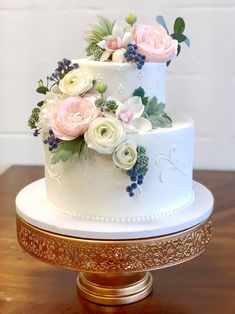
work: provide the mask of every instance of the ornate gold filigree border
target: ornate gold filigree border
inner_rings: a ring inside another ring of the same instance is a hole
[[[212,221],[209,219],[194,227],[181,232],[165,236],[142,239],[124,240],[99,240],[83,239],[60,235],[42,230],[31,225],[26,222],[18,216],[16,219],[18,241],[22,248],[35,257],[47,263],[63,268],[86,272],[132,272],[159,269],[175,265],[191,259],[202,253],[206,248],[212,237]]]

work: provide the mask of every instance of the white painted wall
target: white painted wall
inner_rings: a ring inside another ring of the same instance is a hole
[[[35,92],[36,83],[39,78],[43,78],[54,69],[56,61],[64,57],[73,58],[84,56],[85,43],[82,36],[89,23],[94,22],[96,15],[104,15],[113,18],[132,12],[138,15],[139,21],[149,23],[153,22],[156,15],[163,14],[171,26],[176,16],[183,16],[187,24],[187,33],[192,41],[191,49],[185,48],[179,58],[173,62],[169,69],[168,82],[168,111],[182,111],[194,118],[196,125],[196,144],[195,167],[207,169],[235,169],[235,106],[234,102],[235,94],[235,41],[234,37],[235,21],[235,0],[164,0],[130,1],[124,0],[112,1],[102,0],[96,1],[88,0],[84,1],[76,0],[1,0],[0,5],[0,93],[1,97],[0,106],[0,164],[35,164],[42,163],[42,148],[39,139],[35,139],[27,127],[27,120],[31,110],[39,99]]]

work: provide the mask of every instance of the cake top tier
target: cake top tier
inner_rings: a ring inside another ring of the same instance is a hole
[[[101,154],[104,160],[110,159],[113,164],[130,177],[131,184],[125,189],[132,198],[138,186],[142,185],[144,178],[148,171],[149,154],[145,146],[143,133],[152,132],[157,128],[172,128],[172,120],[165,111],[165,80],[166,66],[181,52],[181,43],[185,42],[189,47],[190,41],[184,34],[185,24],[183,18],[177,18],[174,24],[174,30],[171,36],[162,16],[157,16],[155,25],[137,24],[137,18],[130,13],[123,22],[118,20],[112,21],[107,18],[99,16],[97,25],[93,25],[86,34],[88,59],[79,59],[73,62],[65,58],[58,62],[58,66],[52,74],[45,81],[39,79],[37,92],[46,96],[33,110],[28,122],[30,128],[34,130],[34,136],[42,134],[44,144],[48,146],[50,153],[50,160],[53,165],[64,162],[72,158],[79,162],[79,158],[89,159],[92,155]],[[137,143],[131,134],[136,133],[143,139],[143,143]]]
[[[98,23],[92,26],[90,30],[86,34],[85,38],[88,43],[86,50],[87,56],[91,59],[98,61],[110,61],[118,63],[129,62],[135,63],[138,69],[142,68],[145,62],[167,63],[167,66],[177,56],[178,56],[181,50],[181,43],[184,42],[189,46],[190,42],[187,36],[184,35],[185,23],[183,19],[179,17],[175,20],[173,33],[170,35],[168,28],[164,19],[162,16],[156,16],[156,24],[144,24],[138,23],[137,16],[130,14],[123,20],[116,20],[112,21],[105,17],[98,16]]]

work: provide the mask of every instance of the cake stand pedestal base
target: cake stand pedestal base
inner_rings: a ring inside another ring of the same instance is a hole
[[[155,270],[172,266],[191,260],[205,251],[212,237],[212,223],[210,217],[193,227],[175,233],[162,236],[125,240],[103,240],[78,238],[73,236],[65,236],[46,230],[41,229],[35,226],[30,224],[17,215],[17,235],[20,246],[34,257],[52,265],[81,272],[77,281],[77,285],[78,293],[86,299],[95,303],[106,305],[118,305],[127,304],[139,301],[151,293],[153,284],[152,276],[148,271]]]
[[[128,273],[122,272],[124,273],[105,273],[101,274],[95,273],[80,273],[77,279],[77,285],[78,293],[86,299],[92,302],[109,305],[122,305],[131,303],[139,301],[147,296],[152,292],[153,286],[153,281],[152,276],[150,272]]]

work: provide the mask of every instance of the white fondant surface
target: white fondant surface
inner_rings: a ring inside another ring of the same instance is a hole
[[[206,219],[211,215],[213,208],[213,197],[210,191],[198,182],[193,182],[194,199],[192,203],[181,211],[170,215],[164,215],[152,221],[136,221],[135,223],[121,222],[118,223],[87,220],[65,214],[56,210],[46,202],[45,187],[45,179],[40,179],[27,186],[18,193],[16,200],[16,207],[18,215],[26,221],[36,227],[63,235],[85,238],[102,239],[125,239],[142,238],[156,236],[160,236],[181,231],[194,226],[200,223]]]
[[[144,179],[144,183],[137,189],[135,197],[130,198],[125,189],[131,182],[125,171],[123,171],[115,166],[110,155],[92,154],[89,159],[77,158],[72,158],[63,163],[63,161],[55,165],[50,164],[52,155],[45,146],[45,166],[46,188],[47,199],[58,211],[71,214],[71,215],[84,218],[114,221],[125,220],[138,220],[155,218],[162,214],[174,211],[179,211],[193,200],[192,189],[192,172],[193,156],[194,126],[192,120],[178,119],[173,124],[173,128],[159,128],[143,134],[128,134],[128,140],[132,141],[138,145],[143,145],[146,149],[147,154],[149,158],[148,173]]]
[[[158,98],[159,102],[165,103],[165,96],[166,74],[166,63],[156,63],[146,62],[142,69],[138,71],[136,64],[125,63],[103,62],[96,61],[85,59],[78,59],[73,61],[74,62],[78,63],[80,67],[85,69],[92,77],[98,83],[102,82],[108,84],[108,89],[105,95],[110,95],[118,99],[123,99],[128,98],[133,95],[134,90],[140,87],[144,88],[146,95],[150,97],[155,96]]]

